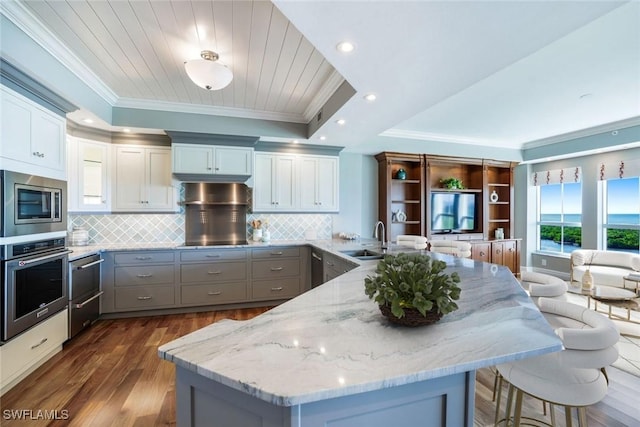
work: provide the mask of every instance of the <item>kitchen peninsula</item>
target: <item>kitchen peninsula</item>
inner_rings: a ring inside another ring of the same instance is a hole
[[[437,324],[416,328],[392,326],[381,315],[375,303],[364,295],[364,278],[374,272],[377,261],[361,261],[361,266],[299,296],[251,320],[219,322],[159,347],[159,357],[176,364],[176,417],[178,426],[361,426],[473,426],[475,369],[561,350],[561,342],[506,267],[432,253],[433,258],[447,260],[449,270],[460,273],[462,292],[458,310],[443,317]]]

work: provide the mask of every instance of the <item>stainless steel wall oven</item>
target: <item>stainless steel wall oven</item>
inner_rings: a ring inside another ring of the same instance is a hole
[[[66,231],[66,182],[58,180],[3,170],[0,174],[0,189],[3,207],[0,225],[1,237],[7,237],[59,231]]]
[[[1,253],[1,267],[3,283],[1,298],[2,316],[1,341],[7,341],[68,306],[67,286],[68,278],[68,254],[72,251],[66,250],[66,240],[62,238],[51,239],[3,245]]]

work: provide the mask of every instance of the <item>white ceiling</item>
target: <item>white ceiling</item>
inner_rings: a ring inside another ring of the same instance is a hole
[[[16,15],[32,37],[59,41],[70,53],[63,60],[76,74],[90,77],[97,92],[115,106],[189,111],[194,105],[207,114],[308,123],[345,78],[358,92],[310,138],[309,142],[345,146],[350,151],[372,153],[400,146],[424,153],[429,144],[446,142],[515,148],[557,136],[618,121],[640,124],[640,2],[611,1],[318,1],[266,0],[248,1],[174,1],[35,0],[3,2],[4,13],[15,22]],[[211,93],[192,84],[184,73],[183,60],[197,57],[201,49],[215,50],[235,74],[231,86]],[[342,54],[334,47],[345,39],[357,45],[354,53]],[[369,92],[378,96],[372,104],[362,98]],[[347,121],[342,127],[334,122],[340,117]]]

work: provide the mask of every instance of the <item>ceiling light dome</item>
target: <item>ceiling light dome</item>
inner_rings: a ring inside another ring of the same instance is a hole
[[[197,85],[208,90],[219,90],[224,88],[233,80],[233,72],[223,64],[217,61],[220,56],[216,53],[208,50],[202,50],[201,55],[202,59],[189,60],[184,62],[186,72],[190,79]]]

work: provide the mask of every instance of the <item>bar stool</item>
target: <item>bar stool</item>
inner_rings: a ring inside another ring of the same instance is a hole
[[[553,298],[566,301],[566,294],[568,287],[566,283],[560,278],[546,274],[534,272],[524,271],[521,274],[521,278],[520,282],[523,288],[528,291],[530,296],[536,305],[538,305],[538,299],[541,297]]]
[[[600,401],[607,393],[608,379],[604,368],[614,362],[619,355],[615,346],[619,338],[619,333],[614,323],[603,315],[575,304],[548,298],[539,298],[539,306],[541,311],[555,316],[567,318],[582,324],[581,328],[559,327],[555,333],[562,339],[565,349],[561,351],[497,366],[498,373],[510,384],[504,420],[510,420],[513,395],[515,390],[514,426],[520,426],[522,415],[522,404],[524,393],[551,405],[551,425],[556,424],[552,405],[561,405],[565,407],[566,426],[572,426],[571,408],[577,408],[579,425],[583,427],[587,426],[586,407]],[[499,388],[496,406],[495,424],[498,425],[500,416],[500,400],[501,388]]]

